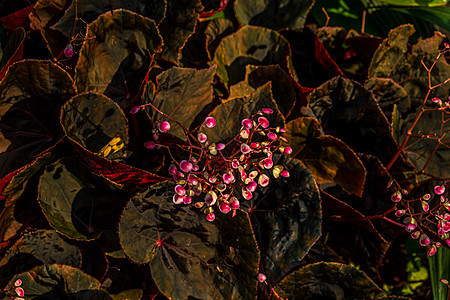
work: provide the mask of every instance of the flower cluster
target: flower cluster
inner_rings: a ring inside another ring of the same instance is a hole
[[[23,288],[21,287],[22,283],[22,279],[18,279],[14,282],[14,286],[8,291],[1,291],[0,289],[1,292],[5,292],[9,294],[11,300],[25,300],[24,298],[25,292]]]
[[[438,241],[433,241],[424,231],[423,227],[426,223],[434,225],[439,236],[442,240],[445,240],[450,247],[450,203],[445,196],[446,187],[446,183],[435,186],[432,194],[428,193],[419,198],[410,200],[405,199],[403,196],[409,193],[405,190],[400,190],[391,195],[391,200],[402,206],[402,208],[395,211],[395,215],[400,218],[403,218],[403,222],[405,230],[410,233],[411,237],[418,240],[421,246],[427,247],[428,255],[431,256],[435,254],[437,250],[442,244]],[[421,211],[414,211],[412,203],[420,202]],[[432,208],[430,208],[431,200],[437,198],[436,205]]]
[[[271,127],[269,121],[266,116],[272,114],[273,110],[269,108],[265,108],[250,117],[242,120],[240,129],[236,136],[226,143],[210,143],[207,134],[199,130],[196,134],[186,133],[189,146],[189,156],[179,162],[173,157],[172,163],[167,169],[176,184],[174,191],[173,202],[178,205],[183,204],[187,205],[192,203],[204,212],[208,221],[214,221],[217,208],[222,213],[235,215],[240,203],[238,198],[250,200],[258,186],[265,187],[269,184],[270,179],[266,172],[271,170],[274,178],[290,176],[289,172],[281,165],[274,165],[272,158],[275,150],[288,155],[292,153],[291,147],[280,146],[280,141],[288,142],[282,135],[286,129],[278,127]],[[162,146],[156,142],[158,138],[158,132],[167,132],[171,129],[168,121],[155,123],[154,141],[146,141],[145,145],[149,150]],[[216,120],[212,117],[207,117],[202,125],[207,128],[212,128],[216,126]],[[132,113],[138,112],[140,108],[133,108]]]

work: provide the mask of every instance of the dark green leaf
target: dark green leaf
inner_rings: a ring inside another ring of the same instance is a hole
[[[394,139],[393,139],[390,126],[378,105],[372,93],[357,83],[341,77],[336,77],[323,84],[308,96],[310,107],[322,126],[326,134],[331,134],[345,142],[351,148],[355,151],[360,152],[377,155],[383,163],[387,164],[396,153],[398,146]],[[397,166],[403,168],[409,168],[405,161],[397,160]]]
[[[111,296],[113,300],[139,300],[141,299],[143,294],[143,290],[139,289],[129,289],[131,290],[126,290],[121,292],[117,294],[112,294]]]
[[[438,7],[393,7],[389,9],[393,11],[408,14],[412,16],[424,20],[441,27],[446,30],[450,30],[450,26],[449,22],[450,18],[450,7],[446,6],[442,6]]]
[[[412,6],[441,6],[445,5],[448,1],[449,0],[381,0],[379,1],[395,5]]]
[[[266,27],[274,29],[290,28],[295,29],[302,29],[306,20],[306,16],[314,3],[314,0],[294,0],[282,1],[270,0],[272,1],[262,0],[251,1],[243,0],[237,0],[234,5],[236,17],[242,25],[253,25]]]
[[[21,279],[22,283],[21,288],[23,288],[26,298],[31,299],[68,299],[91,300],[110,300],[111,298],[108,293],[100,289],[100,282],[94,278],[73,267],[64,265],[51,264],[36,267],[30,271],[17,275],[10,281],[6,289],[11,291],[15,296],[14,287],[15,280]],[[9,296],[2,299],[10,299]]]
[[[188,38],[194,31],[199,14],[203,8],[200,0],[166,0],[167,2],[166,15],[159,25],[158,28],[164,40],[164,45],[161,53],[158,57],[169,61],[173,63],[178,64],[179,55],[182,47]]]
[[[26,60],[13,64],[3,79],[0,83],[0,178],[13,171],[29,163],[40,153],[55,144],[63,136],[58,120],[59,111],[62,104],[74,95],[72,81],[68,73],[50,61]]]
[[[210,59],[212,59],[215,51],[218,45],[222,38],[229,34],[233,31],[233,25],[232,21],[226,18],[217,18],[210,21],[205,29],[206,40],[206,44],[208,53]]]
[[[61,123],[67,136],[80,144],[87,149],[110,159],[119,159],[125,157],[125,150],[128,143],[128,123],[124,114],[118,105],[106,96],[90,92],[88,92],[74,97],[62,107],[61,116]]]
[[[226,86],[231,86],[245,79],[245,66],[250,64],[255,65],[278,65],[286,66],[288,58],[290,55],[289,43],[279,34],[272,30],[264,28],[252,26],[246,26],[222,40],[216,50],[213,63],[217,64],[217,74],[222,80]]]
[[[273,97],[281,113],[285,116],[289,115],[290,112],[294,106],[296,97],[294,89],[291,83],[294,79],[284,71],[277,65],[263,66],[246,65],[245,68],[246,73],[244,81],[242,81],[230,87],[230,94],[229,98],[237,98],[244,97],[253,92],[258,88],[268,82],[272,82],[272,91]]]
[[[213,90],[212,83],[216,69],[214,66],[208,69],[200,70],[181,68],[173,68],[157,76],[158,91],[155,97],[155,93],[153,83],[149,82],[146,87],[143,97],[145,103],[151,103],[161,111],[182,124],[185,128],[189,129],[196,116],[209,104],[212,102]],[[186,136],[182,128],[177,124],[167,118],[163,118],[171,123],[171,128],[169,133],[185,140]],[[163,116],[149,106],[148,109],[154,122]]]
[[[203,299],[255,299],[259,256],[248,216],[240,210],[234,218],[229,215],[218,214],[213,222],[207,221],[205,215],[193,206],[176,205],[171,201],[174,194],[174,184],[166,182],[155,185],[136,195],[128,204],[120,221],[119,232],[122,246],[126,254],[134,261],[140,263],[150,262],[152,276],[161,292],[171,299],[182,299],[193,297]]]
[[[64,16],[52,27],[61,31],[69,38],[74,37],[71,35],[84,34],[84,28],[102,14],[106,13],[115,9],[126,9],[151,19],[157,23],[161,21],[165,14],[165,0],[145,0],[141,1],[125,0],[78,0],[73,2],[66,11]],[[75,17],[81,18],[77,22],[75,27]]]
[[[38,0],[34,6],[34,12],[30,14],[30,27],[35,30],[40,30],[45,28],[55,22],[55,17],[56,17],[63,13],[70,1],[68,0]],[[84,1],[78,1],[78,6]],[[70,37],[72,32],[67,36]],[[72,25],[71,31],[74,29]],[[72,17],[72,24],[74,19]]]
[[[97,238],[101,235],[103,240],[115,234],[118,214],[124,205],[124,201],[127,195],[117,189],[117,186],[101,177],[93,175],[83,163],[77,158],[60,160],[46,167],[44,174],[40,177],[39,193],[38,200],[47,219],[52,227],[70,238],[88,240]]]
[[[65,242],[54,230],[40,230],[35,232],[26,234],[17,241],[6,253],[0,262],[0,286],[4,287],[9,280],[16,274],[30,270],[37,265],[58,263],[56,264],[64,264],[76,267],[81,267],[81,254],[78,248]]]
[[[271,83],[267,83],[260,87],[253,93],[242,98],[231,99],[223,103],[214,109],[210,116],[216,118],[216,126],[212,128],[206,128],[201,130],[208,136],[209,143],[215,143],[221,141],[230,140],[239,134],[242,120],[256,114],[264,108],[269,108],[273,109],[273,114],[266,116],[270,124],[270,126],[274,128],[278,126],[284,127],[284,119],[280,112],[279,112],[276,104],[272,97],[271,88]]]
[[[125,10],[121,9],[106,13],[90,24],[88,26],[86,39],[81,47],[80,55],[75,72],[75,85],[79,93],[90,91],[104,94],[115,101],[122,107],[129,105],[138,91],[147,72],[154,54],[160,51],[162,46],[162,39],[158,32],[154,21]]]
[[[321,201],[317,185],[311,173],[298,161],[283,155],[273,154],[274,165],[282,165],[290,174],[289,178],[280,177],[276,179],[270,175],[270,182],[267,187],[255,190],[252,200],[241,200],[241,207],[249,212],[261,254],[260,272],[267,275],[269,286],[273,286],[297,266],[320,236],[322,216],[321,209]]]
[[[306,299],[310,297],[312,299],[343,299],[347,300],[368,298],[370,292],[381,291],[366,274],[352,266],[336,263],[318,263],[309,265],[293,273],[288,276],[274,288],[275,293],[284,299],[294,300],[295,299]]]

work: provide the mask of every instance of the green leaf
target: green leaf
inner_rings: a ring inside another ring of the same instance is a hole
[[[152,276],[161,292],[169,298],[178,299],[192,298],[209,299],[255,299],[256,293],[259,255],[248,216],[239,210],[235,217],[218,213],[214,222],[207,221],[205,215],[193,206],[175,205],[172,201],[174,194],[174,184],[167,182],[154,185],[133,197],[127,206],[122,216],[119,227],[119,233],[122,246],[126,254],[134,261],[138,263],[150,263]]]
[[[269,1],[265,0],[248,1],[244,0],[237,0],[234,6],[236,17],[242,25],[253,25],[266,27],[274,29],[290,28],[295,29],[302,29],[306,20],[306,16],[314,4],[314,0],[299,0],[277,1],[273,0]]]
[[[103,178],[92,174],[85,165],[75,158],[60,160],[46,167],[44,174],[40,177],[38,200],[44,214],[52,227],[70,238],[75,239],[89,240],[97,238],[101,235],[103,240],[115,235],[117,221],[121,210],[124,205],[127,195],[117,189],[117,186]]]
[[[383,163],[387,164],[395,154],[398,148],[397,144],[393,138],[390,126],[378,105],[372,93],[357,83],[341,77],[336,77],[323,84],[308,96],[310,107],[322,126],[325,133],[330,134],[338,138],[344,142],[352,149],[357,152],[361,152],[375,155],[379,157]],[[409,167],[404,160],[397,160],[397,166],[403,168]]]
[[[76,267],[81,267],[81,252],[77,247],[69,244],[60,237],[55,230],[39,230],[34,232],[26,234],[17,241],[6,253],[0,262],[0,286],[3,287],[16,274],[30,270],[36,266],[46,264],[64,264]]]
[[[428,89],[428,79],[427,70],[423,67],[421,60],[429,69],[439,54],[439,46],[445,37],[442,33],[436,32],[434,36],[426,39],[420,40],[408,52],[408,42],[409,38],[415,31],[412,25],[404,25],[391,30],[387,39],[385,39],[375,53],[369,69],[369,77],[379,77],[390,78],[401,85],[406,91],[411,99],[414,108],[423,101]],[[450,66],[446,61],[445,57],[441,56],[434,66],[431,75],[431,85],[433,86],[442,82],[450,78]],[[437,97],[443,99],[447,99],[449,91],[447,85],[443,85],[433,90],[433,97]]]
[[[63,135],[58,120],[61,105],[74,95],[71,77],[68,73],[55,64],[49,61],[25,60],[12,65],[0,84],[0,178],[13,171],[29,163],[42,152],[55,144]]]
[[[449,0],[379,0],[379,1],[390,4],[394,5],[411,6],[441,6],[445,5],[448,1]]]
[[[52,28],[59,30],[64,33],[66,37],[70,38],[78,34],[84,35],[86,25],[97,19],[100,15],[116,9],[125,9],[151,19],[158,23],[164,18],[166,6],[165,0],[145,0],[141,1],[123,0],[116,0],[112,1],[108,0],[76,0],[78,1],[73,1],[62,17],[56,23]],[[74,24],[76,17],[81,19]]]
[[[106,13],[90,24],[88,26],[86,38],[80,50],[80,57],[75,68],[75,85],[79,93],[91,91],[104,94],[115,101],[122,107],[129,105],[137,93],[146,74],[154,54],[160,51],[162,46],[162,39],[158,32],[154,21],[125,10],[121,9]]]
[[[277,65],[263,66],[246,65],[245,68],[246,73],[244,81],[242,81],[230,87],[230,94],[229,99],[243,97],[253,92],[258,88],[268,82],[272,82],[272,89],[273,97],[281,113],[286,117],[290,112],[294,106],[296,97],[294,89],[291,83],[294,79],[284,71]]]
[[[143,290],[139,289],[130,289],[121,292],[117,294],[112,294],[111,296],[113,300],[139,300],[141,299],[143,294]]]
[[[433,300],[448,300],[448,296],[449,290],[447,286],[440,281],[440,279],[444,279],[448,280],[450,277],[450,268],[449,270],[450,262],[450,250],[445,247],[441,247],[434,256],[428,256],[429,268],[429,272],[430,276],[433,295]]]
[[[273,289],[276,294],[284,299],[305,299],[310,296],[313,299],[341,299],[346,300],[367,298],[372,291],[381,291],[370,278],[366,274],[352,266],[336,263],[317,263],[306,266],[288,276]]]
[[[208,136],[209,143],[216,143],[222,141],[227,141],[239,134],[242,120],[258,113],[264,108],[269,108],[273,109],[273,114],[264,116],[268,119],[270,126],[274,128],[278,126],[284,127],[284,119],[279,111],[275,102],[272,97],[271,87],[271,83],[266,83],[251,94],[241,98],[230,99],[215,108],[209,116],[216,118],[216,126],[212,128],[205,128],[201,130]]]
[[[450,30],[450,7],[446,6],[442,6],[438,7],[394,7],[390,8],[391,11],[404,13],[410,15],[437,25],[441,27],[446,30]]]
[[[128,143],[128,123],[124,114],[118,105],[106,96],[90,92],[87,92],[74,97],[63,106],[61,112],[61,123],[67,136],[80,144],[87,149],[110,159],[119,159],[125,157],[125,150]]]
[[[185,128],[189,129],[195,118],[205,107],[212,102],[213,96],[213,91],[212,82],[217,68],[214,66],[208,69],[200,70],[181,68],[176,67],[166,71],[157,76],[158,91],[156,92],[153,83],[149,82],[146,86],[143,96],[144,103],[152,103],[156,108],[177,121],[182,124]],[[162,118],[172,124],[169,133],[182,139],[185,140],[186,136],[181,126],[163,116],[149,105],[148,110],[154,122]]]
[[[276,179],[268,173],[270,179],[268,187],[259,188],[254,192],[251,200],[241,200],[241,207],[249,212],[261,254],[260,272],[266,275],[269,286],[273,286],[296,267],[321,235],[322,214],[321,209],[321,201],[317,185],[311,173],[298,160],[292,159],[284,155],[274,154],[273,159],[274,165],[282,165],[290,174],[289,178],[280,177]]]
[[[182,46],[184,45],[188,38],[194,31],[200,11],[202,11],[203,7],[200,0],[167,0],[166,16],[165,17],[158,26],[158,28],[164,40],[164,45],[162,51],[158,56],[158,57],[169,61],[175,64],[178,64],[179,57]]]
[[[253,26],[245,26],[236,32],[224,38],[220,43],[216,50],[213,63],[217,64],[217,74],[227,87],[244,80],[245,76],[245,66],[250,64],[255,65],[278,65],[286,66],[290,50],[288,41],[275,31],[269,29]]]
[[[210,61],[213,57],[216,49],[218,45],[222,38],[229,34],[233,32],[233,25],[232,21],[226,18],[215,18],[209,22],[205,29],[206,41],[206,47]]]
[[[35,267],[30,271],[17,275],[7,285],[6,290],[11,290],[15,296],[14,285],[16,280],[21,279],[22,283],[20,287],[24,289],[25,298],[30,299],[65,299],[94,300],[110,300],[111,298],[108,293],[100,289],[101,283],[94,278],[84,273],[78,269],[71,266],[52,264]],[[11,298],[8,296],[2,299],[6,300]]]

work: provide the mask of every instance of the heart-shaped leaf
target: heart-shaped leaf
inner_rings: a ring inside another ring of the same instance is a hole
[[[298,161],[283,155],[273,154],[274,165],[282,165],[290,174],[289,178],[280,177],[276,179],[269,174],[270,180],[268,187],[254,191],[252,200],[241,200],[241,207],[249,212],[261,254],[260,272],[266,274],[269,286],[273,286],[297,266],[321,234],[321,202],[318,187],[311,173]]]
[[[210,61],[212,60],[215,50],[222,39],[224,37],[229,34],[233,32],[233,22],[226,18],[215,18],[209,22],[205,29],[206,41],[206,46]]]
[[[129,105],[137,93],[146,74],[154,54],[160,51],[162,46],[162,39],[158,32],[154,21],[126,10],[120,9],[102,15],[88,26],[86,38],[80,50],[80,55],[75,72],[75,85],[79,93],[90,91],[104,94],[115,101],[122,107]]]
[[[217,74],[226,86],[231,86],[245,79],[245,66],[250,64],[255,65],[276,65],[287,66],[287,61],[290,54],[289,42],[275,31],[269,29],[253,26],[244,26],[244,27],[223,39],[218,46],[214,55],[214,60],[212,63],[217,64]]]
[[[336,263],[319,263],[309,265],[293,273],[288,276],[273,289],[276,294],[284,299],[306,299],[306,297],[319,298],[345,299],[345,300],[366,298],[372,292],[381,291],[375,284],[366,274],[352,266]]]
[[[86,240],[97,238],[102,234],[102,239],[115,234],[117,221],[117,217],[125,203],[126,193],[119,191],[116,185],[108,181],[101,177],[93,175],[85,165],[75,158],[60,160],[48,166],[40,179],[38,200],[47,219],[52,227],[70,238]]]
[[[90,92],[76,95],[62,107],[61,116],[61,123],[67,136],[80,144],[87,149],[109,159],[119,159],[124,157],[126,146],[128,142],[128,123],[124,114],[118,105],[106,96]]]
[[[230,87],[230,93],[229,98],[241,98],[255,91],[259,87],[269,82],[272,82],[272,91],[273,97],[279,109],[283,116],[288,116],[295,103],[296,97],[294,88],[291,83],[294,79],[284,71],[278,65],[260,66],[247,65],[245,68],[246,74],[244,80]]]
[[[288,28],[297,29],[302,29],[306,20],[306,16],[314,4],[314,0],[299,0],[277,1],[258,0],[254,1],[237,0],[234,6],[236,17],[242,25],[253,25],[266,27],[274,29]]]
[[[74,95],[71,77],[68,73],[55,64],[49,61],[27,60],[13,64],[3,79],[0,84],[0,177],[1,177],[31,162],[37,155],[55,144],[62,137],[62,130],[57,121],[61,105]]]
[[[178,299],[192,297],[203,299],[255,299],[259,256],[248,216],[239,210],[235,217],[219,214],[213,222],[207,221],[204,214],[192,206],[183,206],[175,205],[172,201],[175,185],[167,182],[155,185],[136,195],[128,204],[120,221],[119,232],[122,246],[126,254],[134,261],[140,263],[150,262],[152,276],[161,292],[170,298]]]
[[[6,253],[0,262],[0,286],[4,287],[9,280],[15,275],[30,270],[37,265],[48,264],[64,264],[76,267],[81,267],[81,252],[77,247],[69,244],[60,237],[55,230],[40,230],[35,232],[29,233],[20,238]]]
[[[167,0],[166,16],[165,17],[158,26],[158,28],[164,40],[164,45],[161,53],[158,57],[169,61],[173,63],[178,64],[179,57],[181,49],[190,35],[194,32],[195,26],[200,13],[203,8],[201,0]]]
[[[278,126],[284,127],[284,119],[272,97],[271,87],[271,83],[269,82],[260,87],[254,92],[244,97],[240,98],[231,99],[216,107],[209,116],[215,118],[217,124],[212,128],[201,129],[207,136],[210,143],[217,143],[217,142],[230,140],[239,134],[242,120],[258,113],[264,108],[269,108],[273,110],[273,114],[266,116],[269,122],[270,126],[274,128]]]
[[[212,82],[217,68],[214,66],[208,69],[200,70],[181,68],[173,68],[157,76],[158,92],[155,94],[152,81],[148,83],[143,95],[144,99],[144,103],[150,103],[159,110],[183,125],[185,129],[189,129],[195,118],[206,106],[212,102],[213,91]],[[181,139],[185,140],[186,136],[182,127],[178,124],[164,117],[151,107],[147,107],[150,113],[154,122],[162,118],[170,122],[171,126],[169,133]]]
[[[6,288],[13,295],[17,295],[17,287],[13,284],[19,279],[22,281],[21,288],[26,298],[35,299],[69,299],[92,300],[112,300],[108,293],[100,289],[101,283],[94,278],[84,273],[78,269],[67,265],[50,264],[36,267],[27,272],[15,276],[9,283]],[[3,299],[10,299],[9,295],[8,297]]]

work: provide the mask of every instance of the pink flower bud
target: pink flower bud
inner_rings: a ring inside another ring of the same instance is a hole
[[[186,160],[182,160],[180,163],[180,168],[183,172],[187,173],[191,171],[193,168],[193,167],[192,163],[191,163]]]
[[[136,114],[141,108],[141,106],[135,106],[130,110],[130,114]]]
[[[244,139],[247,139],[249,137],[250,133],[251,132],[247,129],[245,129],[240,132],[240,136]]]
[[[198,135],[198,139],[200,143],[203,143],[207,141],[207,136],[203,133],[199,133]]]
[[[20,286],[22,284],[22,280],[21,279],[17,279],[14,284],[16,286]]]
[[[270,127],[269,126],[269,121],[264,117],[259,117],[258,119],[258,123],[264,128]]]
[[[183,186],[179,185],[176,185],[174,189],[177,194],[181,196],[184,196],[186,193],[185,188],[184,190]]]
[[[213,213],[209,213],[206,218],[207,220],[211,222],[215,220],[215,214]]]
[[[437,103],[441,102],[441,99],[435,97],[431,99],[432,102]]]
[[[251,149],[247,144],[243,143],[240,148],[242,153],[245,154],[249,153],[250,151],[251,153]]]
[[[233,174],[230,172],[226,172],[228,173],[223,174],[223,180],[226,184],[230,184],[235,182],[235,178]]]
[[[272,140],[276,140],[277,139],[277,135],[274,133],[271,132],[267,134],[267,137]]]
[[[158,125],[158,128],[160,132],[165,133],[169,131],[171,127],[169,122],[165,121],[164,121]]]
[[[175,175],[177,171],[177,170],[176,166],[173,164],[171,164],[168,169],[168,171],[170,175]]]
[[[269,181],[269,177],[264,174],[259,175],[258,184],[262,186],[263,187],[267,186],[268,185],[270,180]]]
[[[402,193],[401,195],[400,191],[395,192],[393,195],[392,193],[391,199],[393,202],[397,202],[401,201],[402,197]]]
[[[272,114],[273,112],[273,110],[269,108],[263,108],[262,111],[263,113],[268,114]]]
[[[411,237],[414,239],[417,239],[420,235],[420,231],[416,231],[411,233]]]
[[[422,246],[428,246],[431,242],[431,241],[427,235],[423,234],[423,236],[422,234],[419,240],[419,244]]]
[[[416,225],[412,223],[409,223],[405,225],[405,230],[409,232],[411,232],[415,230],[417,226]]]
[[[215,126],[216,124],[216,120],[212,117],[207,117],[205,120],[205,126],[209,128],[211,128]]]
[[[20,297],[23,297],[24,295],[24,289],[20,287],[16,287],[15,290],[16,294]]]
[[[184,174],[178,171],[173,175],[173,178],[176,183],[177,182],[178,182],[184,178]]]
[[[249,200],[253,197],[252,193],[250,191],[242,189],[244,190],[242,190],[242,194],[244,198],[244,199]]]
[[[225,201],[220,204],[219,209],[222,213],[226,214],[231,211],[231,208],[228,202]]]
[[[264,168],[269,169],[273,167],[273,162],[271,158],[265,158],[263,161]]]
[[[184,201],[184,196],[182,196],[175,194],[173,197],[173,203],[179,205],[177,204],[182,204]]]
[[[434,191],[437,195],[442,195],[445,191],[445,186],[443,185],[441,186],[435,186]]]
[[[249,119],[243,119],[241,123],[244,128],[247,129],[251,129],[253,125],[252,121]]]
[[[73,51],[73,46],[70,44],[68,44],[64,50],[64,55],[69,58],[71,58],[72,57],[74,52]]]
[[[288,147],[285,147],[284,152],[284,153],[288,155],[292,154],[292,148]]]
[[[261,273],[260,272],[257,276],[257,280],[261,283],[266,282],[267,277],[263,274]]]
[[[159,134],[158,133],[154,133],[153,135],[153,139],[156,140],[160,139],[159,138]]]
[[[188,204],[192,203],[192,197],[188,196],[185,196],[183,199],[183,203],[186,204]]]
[[[428,212],[429,210],[429,204],[426,202],[422,201],[421,205],[422,203],[422,208],[424,212]]]
[[[231,165],[233,169],[237,169],[239,166],[239,162],[235,160],[233,160]]]
[[[432,246],[428,249],[428,255],[431,256],[432,256],[436,253],[437,249],[434,245]]]
[[[230,205],[231,209],[235,210],[238,209],[239,209],[240,205],[240,204],[237,198],[236,197],[232,197],[230,200]]]
[[[395,216],[400,217],[404,215],[405,214],[405,210],[398,210],[395,212]]]
[[[215,204],[217,200],[217,196],[215,192],[213,191],[209,191],[211,192],[208,192],[204,199],[206,204],[209,206],[211,206]]]
[[[255,181],[251,180],[247,185],[246,187],[247,191],[252,192],[254,192],[255,191],[257,187],[257,183]]]
[[[148,149],[150,149],[150,150],[155,148],[157,144],[152,141],[149,141],[145,143],[144,142],[144,146]]]
[[[216,145],[216,149],[219,151],[223,150],[223,148],[224,150],[226,146],[224,145],[226,144],[221,143],[219,143]]]
[[[283,177],[287,178],[290,177],[290,173],[286,170],[282,170],[284,171],[281,171],[280,175]]]

